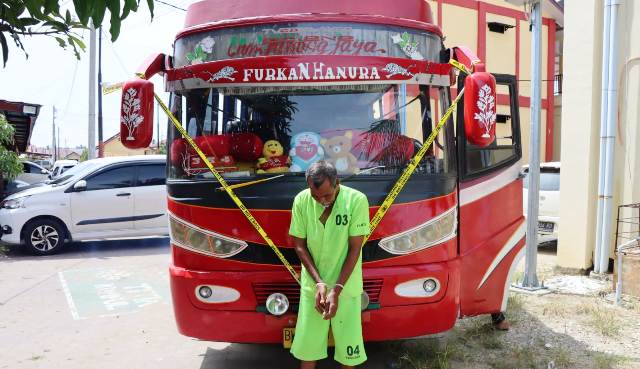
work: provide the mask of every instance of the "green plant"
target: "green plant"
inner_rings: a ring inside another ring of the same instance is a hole
[[[89,152],[88,153],[88,148],[84,148],[80,156],[79,161],[82,162],[88,160],[88,156]]]
[[[612,312],[597,308],[591,311],[589,317],[588,324],[592,327],[599,333],[604,336],[611,337],[619,334],[621,329],[621,324],[615,317]]]
[[[120,33],[121,23],[130,13],[138,10],[140,0],[124,0],[122,4],[120,0],[73,0],[73,7],[77,16],[73,16],[69,10],[63,13],[58,0],[0,0],[0,46],[2,50],[3,62],[5,66],[9,56],[8,39],[13,40],[16,46],[23,50],[27,56],[23,41],[24,37],[37,35],[53,37],[62,48],[71,46],[77,58],[81,57],[78,50],[84,50],[85,46],[77,31],[88,27],[91,22],[95,28],[101,26],[107,9],[110,14],[110,32],[112,41],[116,40]],[[154,0],[146,0],[152,17],[153,17]]]
[[[569,368],[572,362],[572,357],[570,351],[562,347],[558,347],[552,350],[552,354],[553,360],[555,364],[556,368],[562,369]]]
[[[618,356],[609,354],[596,352],[594,355],[593,361],[596,369],[613,369],[617,367],[621,362],[622,358]]]
[[[402,367],[414,369],[449,369],[452,367],[450,361],[455,358],[461,357],[462,351],[458,344],[452,340],[446,340],[442,341],[435,338],[427,338],[396,345],[390,349],[399,357]]]
[[[487,349],[491,349],[495,350],[504,348],[504,343],[501,337],[494,331],[489,334],[482,335],[480,338],[480,343],[483,347]]]
[[[536,355],[533,347],[529,346],[525,346],[523,347],[518,347],[513,350],[513,353],[515,357],[517,364],[515,367],[525,369],[525,368],[536,369],[537,365],[536,359]]]
[[[553,316],[560,317],[565,317],[567,314],[567,310],[565,306],[559,303],[551,303],[549,304],[544,306],[543,313],[543,315]]]
[[[22,172],[23,168],[16,152],[10,149],[10,148],[14,146],[14,128],[9,124],[4,115],[0,114],[0,182],[13,179]]]

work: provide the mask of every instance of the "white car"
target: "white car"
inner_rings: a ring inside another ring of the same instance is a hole
[[[61,176],[45,185],[25,190],[10,196],[0,203],[0,226],[2,243],[11,244],[24,244],[27,250],[38,255],[50,254],[60,250],[65,241],[79,241],[157,236],[162,237],[168,235],[168,226],[166,204],[166,157],[162,155],[147,156],[110,157],[85,161],[70,169]]]
[[[538,239],[539,243],[557,241],[560,221],[559,216],[560,186],[560,162],[548,162],[540,164],[540,181],[539,204],[538,227]],[[525,176],[523,186],[523,203],[524,215],[527,216],[529,179],[527,165],[524,169]]]
[[[68,160],[64,159],[66,160],[57,160],[54,164],[51,170],[51,173],[49,177],[50,179],[54,179],[59,176],[63,173],[71,168],[72,168],[78,164],[78,160]]]

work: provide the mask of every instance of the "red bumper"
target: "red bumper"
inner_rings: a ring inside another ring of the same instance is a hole
[[[296,326],[296,313],[288,313],[279,317],[257,311],[258,302],[252,286],[257,282],[271,282],[288,281],[292,278],[285,272],[201,272],[170,266],[171,286],[175,316],[179,332],[184,335],[204,340],[240,343],[280,343],[283,339],[283,328]],[[362,313],[364,340],[369,341],[378,341],[414,337],[446,331],[453,327],[458,316],[459,306],[459,276],[456,260],[451,262],[414,266],[369,268],[363,270],[364,278],[375,278],[383,280],[383,286],[380,292],[378,308],[367,310]],[[431,298],[400,298],[394,291],[396,284],[423,277],[437,277],[441,283],[441,291]],[[217,304],[204,303],[195,297],[195,287],[201,284],[219,285],[235,289],[240,293],[241,298],[231,303]]]

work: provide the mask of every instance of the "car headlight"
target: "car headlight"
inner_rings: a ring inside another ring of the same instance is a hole
[[[457,225],[457,211],[455,206],[435,218],[425,223],[406,231],[383,239],[379,242],[379,246],[391,254],[401,255],[425,249],[436,245],[455,237]]]
[[[246,242],[228,237],[208,230],[205,230],[176,217],[170,213],[169,219],[170,227],[169,226],[171,242],[176,245],[196,252],[223,258],[232,256],[240,252],[248,246]]]
[[[24,203],[25,199],[29,196],[24,196],[26,197],[14,198],[16,199],[5,200],[0,203],[0,207],[2,208],[9,209],[15,209],[19,208],[24,207]]]

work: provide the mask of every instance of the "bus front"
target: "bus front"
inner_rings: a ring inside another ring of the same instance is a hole
[[[172,93],[169,108],[187,132],[236,193],[289,262],[300,269],[288,232],[294,195],[307,187],[304,171],[313,161],[328,160],[338,168],[341,182],[367,195],[372,217],[408,163],[434,129],[450,102],[451,69],[439,29],[432,24],[431,12],[426,0],[372,5],[361,2],[347,5],[336,2],[305,2],[305,11],[286,1],[258,4],[240,0],[235,8],[218,1],[199,2],[189,8],[186,30],[176,38],[174,54],[165,70],[166,88]],[[268,343],[283,342],[283,333],[295,326],[300,287],[177,129],[170,125],[168,136],[168,205],[172,251],[170,279],[177,326],[182,334],[211,341]],[[457,188],[454,125],[446,124],[376,230],[362,249],[364,286],[362,322],[365,341],[411,337],[448,330],[458,317],[459,265],[457,258]],[[268,297],[281,293],[287,297],[286,312],[276,316],[266,306]]]

